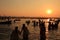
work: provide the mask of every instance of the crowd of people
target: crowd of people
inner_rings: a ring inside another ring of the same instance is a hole
[[[22,40],[29,40],[29,33],[30,33],[27,27],[25,24],[22,25],[22,28],[21,31],[18,30],[18,26],[15,27],[15,30],[13,30],[10,37],[10,40],[21,40],[19,37],[19,35],[21,35],[22,32],[23,32],[23,39]],[[40,29],[40,40],[46,40],[46,33],[45,32],[46,32],[45,22],[43,20],[41,21],[41,20],[39,20],[39,29]],[[50,29],[51,23],[49,22],[49,26],[48,26],[48,29]],[[35,24],[34,24],[34,27],[35,27]],[[28,23],[30,23],[29,21]],[[35,22],[34,22],[35,23]],[[53,25],[53,24],[52,25]]]

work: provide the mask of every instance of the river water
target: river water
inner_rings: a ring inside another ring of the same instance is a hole
[[[0,40],[10,40],[10,36],[13,29],[14,31],[15,26],[18,26],[18,30],[21,31],[22,25],[22,24],[26,24],[26,25],[30,33],[29,36],[29,40],[39,40],[40,38],[40,31],[39,26],[36,26],[35,29],[32,25],[32,22],[33,20],[38,21],[37,19],[21,19],[21,21],[18,21],[14,23],[13,20],[11,25],[2,25],[4,24],[0,25]],[[46,30],[45,34],[46,32],[46,40],[60,40],[60,24],[59,22],[58,29],[59,30],[54,30],[48,31],[48,23],[45,23]],[[30,24],[28,26],[26,23],[26,20],[30,20]],[[23,37],[22,35],[23,34],[19,35],[20,39],[24,38]],[[49,21],[47,19],[43,21]]]

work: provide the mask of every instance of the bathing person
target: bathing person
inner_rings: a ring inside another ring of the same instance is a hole
[[[23,40],[28,40],[29,32],[28,28],[24,25],[26,24],[23,24],[21,32],[23,32]]]
[[[18,29],[17,25],[15,28],[15,30],[13,30],[11,35],[10,40],[19,40],[19,36],[21,33]]]

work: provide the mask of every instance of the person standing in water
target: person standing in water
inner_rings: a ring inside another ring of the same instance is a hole
[[[23,40],[28,40],[29,32],[28,28],[24,25],[26,24],[23,24],[21,32],[23,32]]]
[[[46,40],[46,33],[45,35],[46,30],[45,26],[45,22],[39,20],[39,24],[40,32],[40,40]]]
[[[19,37],[19,36],[21,33],[18,29],[17,25],[15,28],[15,31],[14,29],[11,35],[10,40],[20,40]]]

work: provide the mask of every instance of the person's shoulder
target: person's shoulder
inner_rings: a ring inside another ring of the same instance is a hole
[[[12,32],[15,32],[15,30],[12,30]]]

